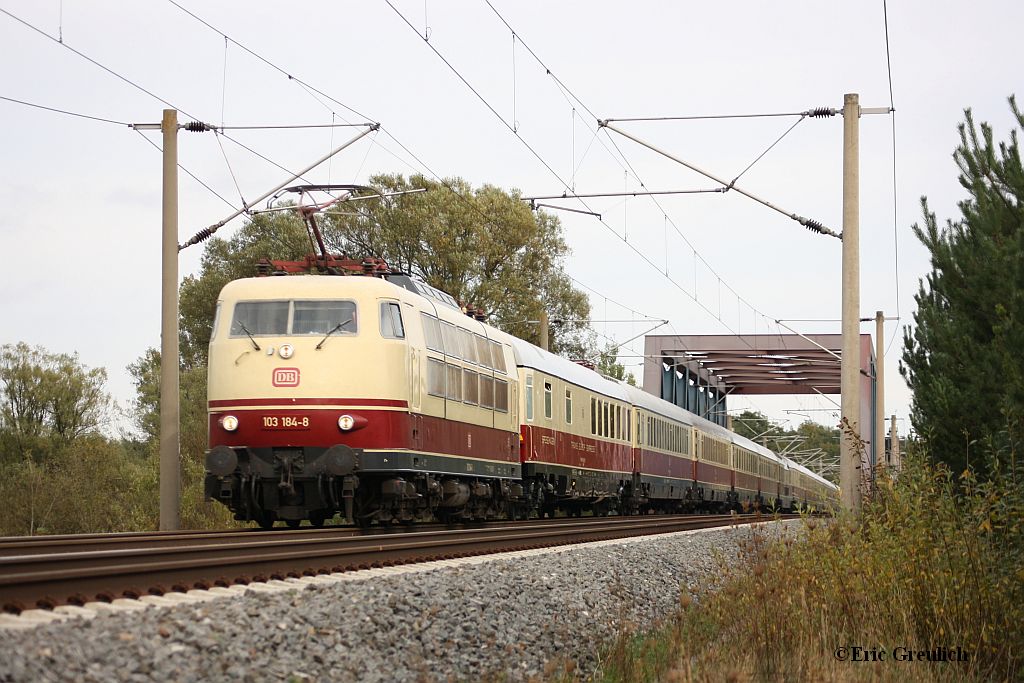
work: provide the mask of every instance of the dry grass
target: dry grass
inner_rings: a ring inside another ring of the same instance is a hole
[[[645,635],[625,633],[606,654],[601,680],[612,681],[959,681],[1019,680],[1024,674],[1024,511],[1024,477],[1014,472],[999,473],[982,486],[966,475],[958,479],[911,456],[898,483],[883,477],[860,517],[844,516],[826,522],[806,518],[803,533],[769,543],[760,532],[751,532],[738,557],[727,558],[715,585],[696,595],[682,594],[678,613],[655,632]],[[968,662],[893,661],[893,648],[924,649],[960,647],[971,656]],[[837,661],[836,649],[856,647],[884,653],[884,661]]]

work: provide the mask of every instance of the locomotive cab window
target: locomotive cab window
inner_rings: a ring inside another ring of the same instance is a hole
[[[229,335],[233,337],[245,336],[247,332],[253,335],[287,335],[287,330],[290,301],[252,301],[235,303],[234,316]]]
[[[300,335],[353,334],[357,333],[356,305],[353,301],[337,300],[298,300],[294,301],[255,301],[239,302],[235,304],[229,336],[233,337],[271,335]]]
[[[386,338],[399,339],[404,339],[405,336],[401,313],[400,304],[393,302],[382,302],[380,308],[380,327],[382,336]]]
[[[323,335],[333,331],[334,334],[343,333],[356,333],[356,306],[354,302],[348,301],[293,301],[293,311],[292,334],[296,335],[309,334],[316,334]]]

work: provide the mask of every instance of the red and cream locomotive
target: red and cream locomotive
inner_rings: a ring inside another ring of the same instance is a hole
[[[206,460],[206,495],[227,505],[238,518],[270,526],[280,519],[295,527],[305,518],[316,526],[339,513],[358,524],[509,517],[581,512],[632,514],[655,510],[778,508],[826,504],[837,491],[831,483],[760,446],[669,403],[515,338],[464,312],[450,296],[408,276],[389,272],[380,262],[336,262],[328,270],[362,275],[299,275],[258,277],[229,282],[219,297],[209,353],[209,444]],[[263,268],[299,269],[277,263]]]

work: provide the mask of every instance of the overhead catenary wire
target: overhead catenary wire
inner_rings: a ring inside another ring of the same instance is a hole
[[[130,123],[113,119],[80,113],[39,104],[5,96],[0,96],[0,100],[18,104],[29,107],[79,118],[118,125],[119,126],[130,127]]]
[[[901,314],[899,267],[898,192],[897,158],[896,153],[896,132],[895,109],[893,91],[891,61],[888,20],[887,1],[883,0],[883,12],[888,86],[890,98],[892,154],[892,175],[894,262],[894,272],[896,307],[896,319],[900,320]],[[885,354],[887,355],[900,330],[900,326],[895,324],[893,333],[886,347]]]
[[[332,118],[337,117],[349,125],[368,125],[366,124],[351,124],[340,114],[334,111],[324,100],[329,101],[367,120],[371,118],[360,113],[323,90],[296,76],[249,47],[228,36],[198,15],[184,8],[173,0],[169,0],[173,5],[210,30],[230,41],[256,58],[260,61],[298,85],[317,102],[332,114]],[[476,204],[449,181],[438,173],[385,126],[380,125],[379,130],[384,134],[428,174],[489,223],[496,223],[495,218],[482,212]],[[288,170],[224,133],[225,138],[239,145],[268,162],[287,172]],[[412,168],[416,168],[411,164],[374,139],[371,143]],[[429,40],[429,31],[421,37]]]
[[[489,0],[484,0],[488,6],[509,31],[516,33],[520,43],[553,80],[559,90],[572,108],[578,106],[589,114],[595,122],[600,122],[599,118],[590,107],[577,96],[552,70],[540,57],[502,15]],[[663,214],[667,222],[671,224],[675,232],[680,236],[695,255],[718,279],[735,296],[738,303],[737,308],[739,310],[739,303],[744,303],[753,311],[767,321],[771,318],[758,310],[742,298],[717,272],[697,250],[671,217],[655,196],[651,195],[650,199]],[[646,189],[646,185],[613,138],[608,135],[608,139],[621,159],[621,163],[598,136],[602,128],[598,125],[595,129],[595,135],[593,139],[598,139],[612,157],[624,170],[628,170],[642,187]],[[787,115],[806,117],[817,117],[835,116],[836,110],[825,107],[820,107],[799,112],[793,112]],[[723,320],[720,315],[716,316],[694,297],[695,302],[719,320],[728,329],[732,330]],[[767,153],[779,141],[775,142],[753,162],[755,163]],[[666,267],[663,273],[667,276],[668,272]],[[788,129],[782,137],[788,134]],[[748,115],[739,115],[743,118]],[[607,127],[605,131],[607,135]]]
[[[194,13],[169,0],[185,13],[275,70],[285,75],[306,90],[320,95],[328,100],[369,121],[370,117],[364,115],[302,79],[294,76],[246,46],[224,34]],[[62,45],[80,57],[167,106],[181,112],[190,118],[198,120],[196,116],[88,56],[0,7],[1,12],[36,32]],[[493,223],[495,219],[480,210],[478,206],[432,168],[389,130],[378,124],[373,124],[440,183],[487,221]],[[282,126],[222,126],[218,134],[258,157],[280,169],[289,172],[286,168],[259,152],[223,132],[223,130],[289,128],[305,128],[328,127],[326,123]],[[130,127],[131,123],[100,117],[95,117],[9,98],[3,98],[16,103],[46,109],[59,113]],[[240,214],[245,208],[240,209],[180,163],[178,167],[213,195]],[[364,126],[370,125],[347,122],[340,124],[332,122],[330,128]],[[160,146],[136,130],[147,143],[159,150]],[[384,146],[374,143],[397,159],[401,159]],[[301,179],[304,174],[292,174]],[[333,116],[337,114],[327,107]],[[218,229],[214,227],[210,234]]]
[[[190,113],[159,96],[135,82],[69,45],[61,39],[50,34],[3,8],[0,8],[0,12],[10,18],[72,52],[118,79],[157,100],[169,107],[178,111],[193,119],[197,118]]]
[[[150,90],[69,45],[23,19],[0,7],[0,12],[28,28],[69,50],[74,54],[165,105],[180,112],[194,120],[180,127],[195,132],[201,132],[207,130],[215,130],[214,126],[202,122],[199,118],[172,102],[161,97]],[[231,203],[185,168],[180,167],[210,192],[233,207]],[[280,166],[263,155],[222,133],[225,137],[274,165]],[[111,123],[122,124],[130,128],[135,128],[134,124],[84,115],[78,115],[84,118],[91,118]],[[75,113],[63,110],[53,110],[61,113],[75,115]],[[370,129],[379,124],[357,124],[366,126]],[[20,101],[16,102],[20,104],[35,105]]]
[[[324,96],[366,122],[374,123],[370,117],[366,116],[348,105],[330,96],[290,73],[225,33],[183,6],[174,0],[168,0],[169,3],[218,34],[252,56],[288,78]]]
[[[434,45],[427,43],[428,47],[443,61],[456,76],[485,106],[501,123],[513,133],[516,137],[567,190],[572,191],[569,185],[560,175],[509,123],[494,107],[454,66]],[[641,251],[631,242],[613,228],[583,200],[579,199],[582,205],[595,215],[596,219],[608,230],[658,272],[662,273],[661,269],[645,254]],[[697,305],[723,324],[727,329],[736,334],[729,325],[719,318],[691,292],[670,276],[662,274],[672,284],[684,294],[691,298]],[[388,5],[416,35],[422,38],[411,22],[394,6],[390,0],[384,0]]]
[[[179,247],[179,251],[208,239],[218,230],[233,219],[249,210],[252,206],[269,197],[303,175],[326,161],[330,158],[378,128],[378,126],[374,125],[358,134],[329,153],[311,164],[300,172],[292,174],[288,179],[248,203],[220,221],[199,231],[191,238]]]
[[[647,142],[621,129],[611,125],[606,120],[599,122],[601,126],[613,131],[665,157],[678,163],[695,172],[719,183],[728,190],[732,190],[786,216],[802,225],[811,231],[841,239],[841,235],[817,221],[783,209],[773,203],[735,185],[735,181],[727,181]]]
[[[176,166],[183,171],[194,180],[223,202],[233,209],[238,209],[235,205],[220,194],[179,162]],[[144,140],[152,146],[158,151],[162,153],[162,147],[152,140],[147,137],[141,130],[135,129],[135,132]]]
[[[783,117],[810,117],[835,116],[838,110],[831,108],[823,107],[797,112],[749,113],[702,115],[663,116],[653,117],[620,117],[603,119],[609,122],[645,122],[732,119]]]

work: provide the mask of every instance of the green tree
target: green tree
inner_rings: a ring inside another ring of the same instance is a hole
[[[112,402],[105,389],[106,371],[101,368],[89,369],[79,361],[77,354],[54,354],[41,347],[31,347],[24,343],[0,346],[0,460],[30,457],[40,460],[56,445],[65,445],[84,435],[97,432],[107,421]]]
[[[488,184],[476,189],[460,178],[446,180],[443,184],[421,176],[377,175],[369,183],[383,193],[423,189],[427,192],[402,195],[378,202],[362,202],[359,210],[329,214],[325,226],[326,239],[340,252],[381,257],[394,268],[420,276],[431,285],[454,296],[460,302],[485,309],[491,323],[516,336],[536,343],[540,337],[537,325],[527,321],[538,320],[541,310],[546,310],[550,319],[566,321],[550,334],[550,349],[571,357],[583,357],[592,347],[586,324],[578,321],[589,319],[589,302],[585,294],[574,287],[563,267],[568,250],[558,218],[541,211],[532,212],[515,191],[509,193]]]
[[[537,320],[542,309],[553,319],[576,321],[589,319],[589,301],[562,269],[568,251],[558,219],[543,212],[533,212],[513,193],[488,185],[475,189],[459,178],[439,183],[421,176],[377,175],[369,183],[382,193],[426,189],[421,193],[341,205],[317,218],[329,249],[357,257],[371,256],[384,259],[393,269],[414,274],[463,303],[485,309],[490,323],[533,343],[538,340]],[[204,365],[219,290],[230,280],[255,275],[255,263],[262,258],[294,260],[314,251],[303,221],[293,211],[256,215],[228,240],[210,239],[204,251],[198,276],[185,277],[180,290],[181,310],[182,361],[184,367]],[[585,323],[567,322],[551,335],[551,349],[570,357],[590,356],[593,346]]]
[[[972,465],[983,475],[988,469],[985,457],[971,457],[981,446],[986,453],[1012,453],[1021,443],[1024,402],[1024,191],[1024,175],[1018,143],[1018,129],[1024,128],[1024,119],[1012,96],[1009,103],[1017,124],[1008,142],[993,143],[993,129],[987,124],[976,125],[970,109],[965,112],[966,121],[959,126],[961,142],[954,154],[967,198],[959,202],[960,219],[947,221],[942,229],[923,197],[924,225],[914,224],[913,231],[930,253],[931,270],[919,284],[913,326],[904,329],[904,348],[900,370],[913,392],[912,423],[933,459],[946,463],[957,473]]]
[[[598,372],[608,377],[624,381],[631,386],[637,386],[635,376],[631,373],[626,372],[624,365],[618,362],[619,347],[614,345],[609,345],[605,350],[600,353],[596,368]]]
[[[761,443],[761,436],[770,433],[773,435],[781,435],[785,433],[782,429],[772,424],[770,420],[762,412],[746,410],[734,417],[732,422],[734,431],[745,438]]]

